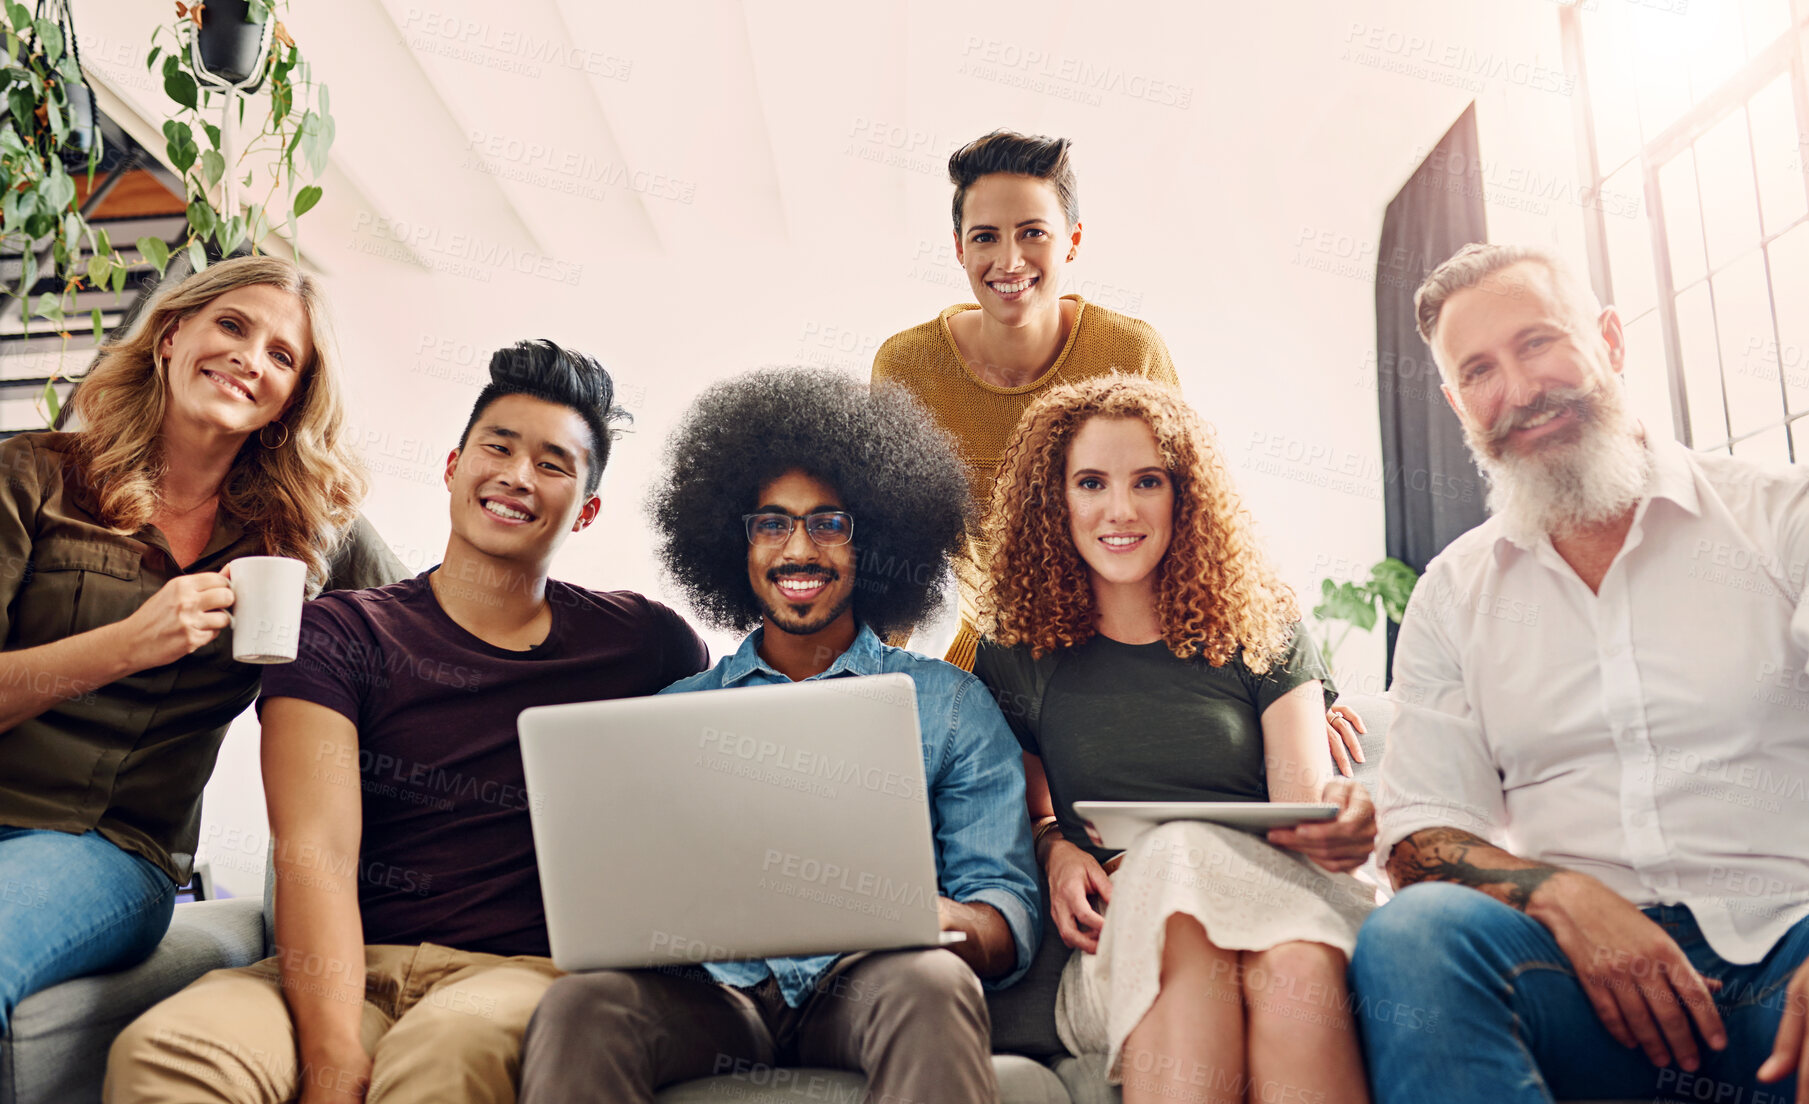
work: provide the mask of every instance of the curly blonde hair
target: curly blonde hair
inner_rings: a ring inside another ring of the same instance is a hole
[[[1112,374],[1052,389],[1025,411],[1005,449],[983,530],[990,549],[978,602],[980,632],[1002,646],[1028,645],[1036,656],[1085,642],[1097,632],[1090,574],[1073,541],[1066,492],[1067,451],[1080,427],[1094,417],[1140,419],[1152,429],[1175,493],[1171,542],[1156,569],[1161,637],[1175,655],[1221,666],[1239,652],[1250,671],[1261,675],[1286,656],[1300,615],[1292,589],[1280,581],[1254,537],[1253,522],[1234,488],[1214,435],[1173,390],[1134,375]]]
[[[263,448],[255,434],[243,444],[220,490],[221,508],[264,537],[267,553],[298,558],[308,565],[309,592],[318,592],[330,576],[329,561],[351,527],[368,486],[365,469],[345,435],[344,389],[324,298],[315,283],[291,262],[266,255],[227,259],[162,290],[125,337],[107,343],[71,399],[76,457],[98,504],[100,519],[118,533],[131,535],[150,523],[161,501],[161,486],[167,465],[161,433],[169,392],[167,373],[155,349],[171,328],[225,293],[247,286],[269,285],[291,293],[302,303],[313,350],[282,419],[288,437],[280,448]]]

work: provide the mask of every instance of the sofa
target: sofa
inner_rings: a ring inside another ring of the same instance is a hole
[[[270,877],[267,873],[265,900],[237,899],[179,904],[168,934],[150,958],[128,970],[74,980],[30,996],[16,1008],[10,1033],[0,1039],[0,1104],[94,1104],[99,1100],[107,1051],[114,1037],[139,1014],[211,969],[248,965],[270,954]],[[1030,970],[1017,985],[987,996],[993,1026],[994,1062],[1004,1104],[1121,1104],[1120,1091],[1105,1084],[1102,1059],[1068,1057],[1054,1033],[1054,992],[1068,953],[1051,925],[1045,925],[1045,937]],[[660,1104],[781,1104],[798,1101],[859,1103],[865,1083],[860,1075],[846,1071],[760,1068],[675,1085],[659,1094]],[[1358,779],[1373,790],[1385,743],[1390,706],[1372,695],[1347,698],[1364,717],[1369,731],[1364,740],[1367,764],[1358,768]]]

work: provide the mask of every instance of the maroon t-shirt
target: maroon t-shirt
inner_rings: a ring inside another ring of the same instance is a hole
[[[501,955],[550,954],[516,727],[519,713],[530,706],[649,695],[708,666],[707,648],[683,619],[668,607],[631,592],[600,592],[548,580],[552,625],[546,641],[528,651],[501,650],[468,633],[442,611],[425,574],[384,587],[327,593],[305,605],[297,661],[264,669],[261,699],[293,697],[329,707],[355,722],[360,737],[356,756],[328,757],[319,770],[359,772],[363,793],[363,827],[357,882],[366,944],[436,944]]]

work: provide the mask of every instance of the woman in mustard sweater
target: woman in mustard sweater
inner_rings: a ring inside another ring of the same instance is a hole
[[[955,442],[968,468],[975,502],[988,502],[1003,448],[1025,408],[1047,388],[1115,372],[1132,373],[1180,389],[1173,363],[1160,334],[1144,322],[1061,292],[1063,269],[1076,258],[1082,235],[1075,175],[1069,160],[1070,141],[997,130],[965,145],[949,158],[956,253],[978,302],[950,305],[934,319],[893,336],[876,352],[872,381],[901,385],[926,405]],[[946,658],[966,670],[972,667],[977,639],[972,627],[975,568],[984,560],[984,549],[972,545],[958,568],[961,613],[960,630]]]
[[[891,336],[875,354],[871,382],[903,386],[926,406],[955,443],[968,470],[974,502],[990,501],[1005,445],[1026,408],[1050,388],[1117,372],[1140,376],[1180,391],[1174,364],[1160,334],[1148,323],[1061,292],[1062,269],[1076,258],[1083,233],[1069,140],[994,130],[957,150],[949,159],[956,257],[966,271],[976,302],[951,305],[931,320]],[[979,638],[974,628],[974,604],[987,550],[976,532],[956,564],[960,612],[959,630],[944,659],[971,671]],[[1349,755],[1363,760],[1357,735],[1365,730],[1356,713],[1338,705],[1328,717],[1328,736],[1340,769],[1349,774]]]

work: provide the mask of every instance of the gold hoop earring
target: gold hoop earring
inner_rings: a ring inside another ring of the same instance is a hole
[[[289,433],[285,424],[280,421],[274,421],[262,427],[259,432],[260,444],[265,448],[271,450],[279,449],[285,445],[289,437]],[[272,444],[268,437],[268,432],[272,425],[276,427],[282,432],[279,440]]]

